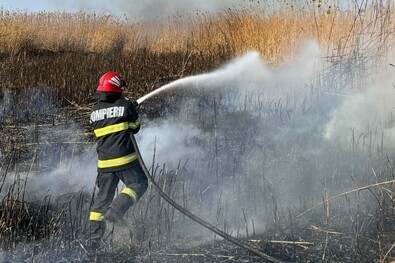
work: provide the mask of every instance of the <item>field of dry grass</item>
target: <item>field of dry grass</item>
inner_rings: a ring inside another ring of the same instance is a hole
[[[220,14],[204,13],[193,16],[182,16],[148,22],[132,22],[117,20],[110,16],[103,16],[81,13],[76,14],[58,13],[44,13],[34,14],[12,13],[3,10],[1,14],[0,34],[1,38],[0,49],[1,54],[16,54],[22,51],[35,51],[42,50],[54,52],[71,52],[96,53],[119,52],[129,56],[143,48],[157,54],[182,52],[181,53],[211,56],[220,52],[239,54],[252,49],[259,51],[266,60],[273,62],[280,61],[305,38],[313,38],[320,41],[323,45],[331,47],[336,46],[339,40],[349,34],[355,19],[354,14],[343,11],[329,9],[325,12],[312,6],[311,10],[295,10],[291,9],[268,13],[251,9],[222,11]],[[361,23],[357,22],[354,32],[360,30]]]
[[[148,22],[132,22],[125,20],[120,21],[108,16],[102,16],[90,14],[44,13],[35,14],[13,13],[1,9],[0,18],[0,50],[2,70],[0,88],[5,89],[40,87],[49,87],[67,100],[78,103],[84,103],[84,99],[91,95],[98,77],[102,72],[112,69],[119,71],[131,82],[135,98],[161,85],[179,77],[199,73],[212,69],[230,58],[250,50],[257,50],[265,60],[274,65],[286,63],[286,59],[305,39],[316,39],[328,52],[328,56],[337,58],[349,55],[356,42],[361,40],[361,35],[367,34],[367,38],[362,40],[372,39],[370,33],[383,37],[383,46],[390,41],[387,37],[394,23],[390,18],[391,12],[390,8],[377,10],[373,5],[362,10],[344,11],[332,6],[320,7],[316,4],[312,4],[309,9],[298,9],[286,8],[281,11],[268,13],[251,9],[239,10],[227,10],[218,14],[204,13],[194,16],[176,17]]]
[[[343,11],[333,6],[319,6],[313,2],[309,8],[301,9],[285,8],[280,11],[270,13],[250,9],[238,10],[227,10],[217,14],[203,13],[192,16],[182,16],[148,22],[133,22],[125,20],[117,20],[111,17],[91,14],[43,13],[34,14],[16,13],[0,10],[0,52],[2,69],[0,88],[5,89],[40,87],[49,87],[66,100],[82,104],[92,92],[99,75],[108,70],[120,71],[133,87],[133,97],[138,97],[166,83],[179,77],[203,72],[212,69],[230,58],[250,50],[257,50],[265,61],[274,65],[283,63],[305,39],[316,39],[332,59],[342,58],[350,54],[358,41],[369,41],[373,38],[380,38],[384,45],[390,42],[392,37],[389,33],[395,24],[391,19],[391,8],[378,9],[374,5],[354,10]]]

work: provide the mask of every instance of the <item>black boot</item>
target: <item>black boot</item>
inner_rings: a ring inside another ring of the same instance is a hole
[[[119,222],[123,215],[122,215],[116,211],[117,210],[112,207],[110,207],[104,216],[104,219],[108,222],[113,223],[117,223]]]
[[[104,221],[87,221],[87,224],[85,225],[82,237],[82,241],[81,239],[83,245],[89,253],[89,254],[93,253],[93,254],[100,250],[102,243],[103,245],[102,239],[106,228],[105,223]]]
[[[133,200],[128,196],[124,194],[119,194],[114,200],[110,206],[110,207],[104,216],[105,220],[112,223],[123,222],[123,217],[126,212],[133,204]]]

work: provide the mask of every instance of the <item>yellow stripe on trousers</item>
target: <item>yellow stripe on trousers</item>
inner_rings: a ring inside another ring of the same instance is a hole
[[[135,205],[135,203],[136,203],[138,199],[138,195],[137,194],[133,189],[129,188],[125,188],[120,192],[127,195],[132,198],[132,199]]]
[[[91,210],[89,220],[91,221],[95,221],[99,222],[103,220],[103,216],[104,217],[102,213],[98,212],[92,212]]]
[[[134,153],[121,157],[112,159],[102,160],[98,160],[98,168],[106,168],[115,167],[130,163],[137,159],[137,157],[136,153]]]

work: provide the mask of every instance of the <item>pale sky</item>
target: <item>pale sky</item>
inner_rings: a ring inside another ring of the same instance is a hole
[[[31,12],[50,11],[57,11],[76,12],[81,11],[90,13],[109,14],[122,17],[126,15],[131,18],[151,18],[161,16],[171,16],[179,13],[183,14],[189,12],[194,13],[197,11],[217,11],[224,10],[228,8],[238,8],[242,6],[251,6],[266,9],[278,5],[282,5],[286,2],[296,5],[300,4],[305,5],[307,0],[228,0],[114,0],[110,1],[106,0],[19,0],[0,0],[0,6],[10,11],[15,11],[15,10]],[[348,6],[355,2],[355,0],[340,0],[344,6]],[[328,2],[338,2],[338,0],[329,0]],[[373,1],[371,0],[356,0],[359,1]]]
[[[32,12],[47,11],[55,11],[60,9],[56,6],[57,1],[45,0],[36,0],[32,1],[20,0],[0,0],[0,6],[1,6],[6,9],[11,11],[16,10]],[[78,7],[74,8],[70,5],[67,9],[67,11],[73,12],[78,11]]]
[[[29,12],[52,11],[57,11],[76,12],[80,11],[92,13],[91,12],[116,15],[121,17],[125,15],[137,18],[150,18],[160,16],[171,16],[180,13],[203,11],[216,11],[231,8],[249,5],[257,5],[258,1],[244,0],[158,0],[114,0],[110,1],[106,0],[46,0],[0,0],[0,6],[7,10],[12,11],[16,10]],[[261,0],[261,3],[267,1]]]

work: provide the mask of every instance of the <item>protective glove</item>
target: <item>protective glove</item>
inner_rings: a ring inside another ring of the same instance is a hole
[[[139,104],[138,104],[137,100],[133,100],[132,103],[136,109],[137,107],[138,109]]]

